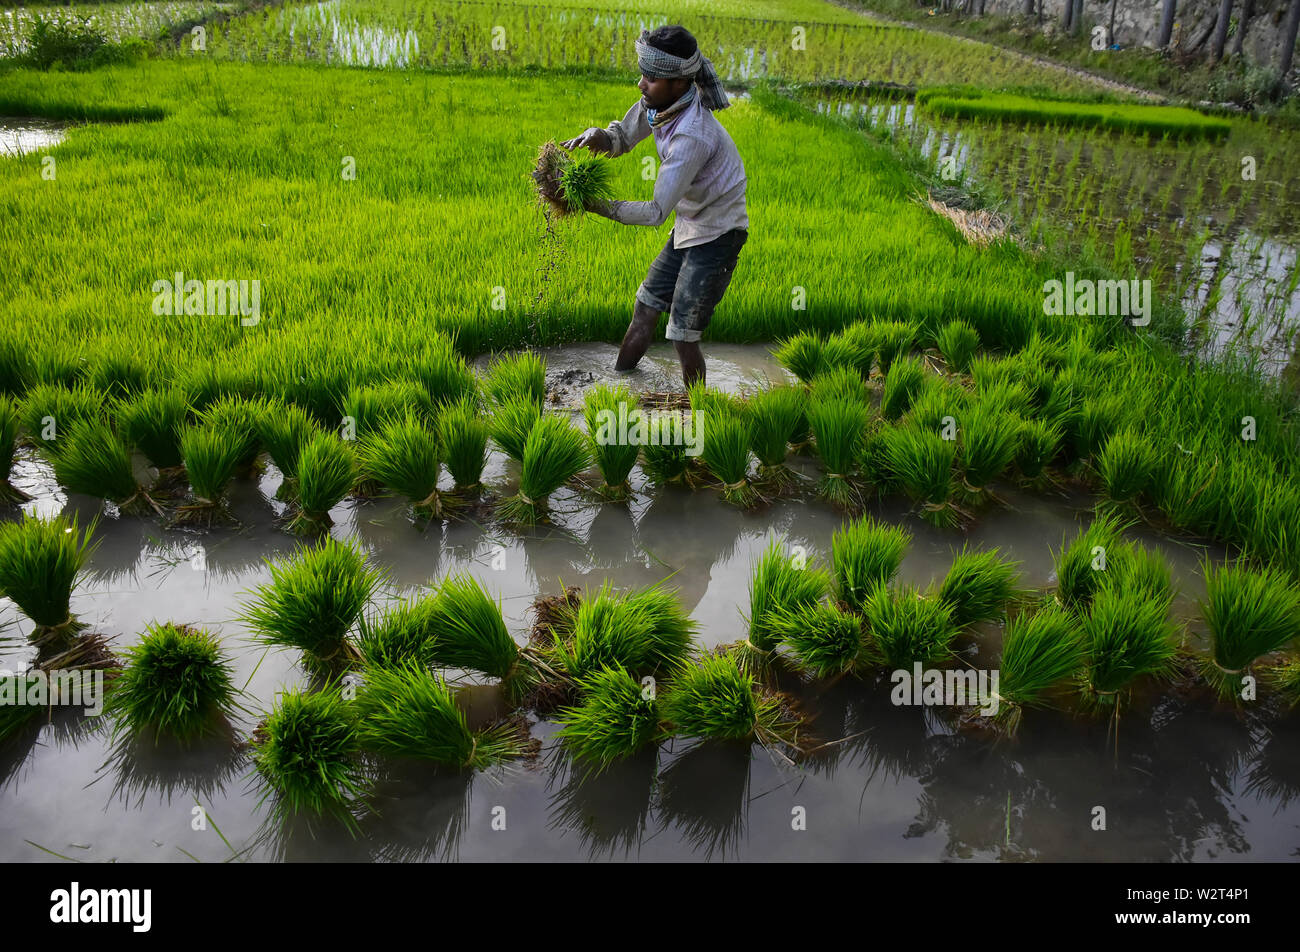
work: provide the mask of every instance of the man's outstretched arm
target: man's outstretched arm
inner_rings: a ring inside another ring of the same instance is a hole
[[[683,196],[708,158],[709,146],[705,140],[680,134],[674,138],[656,179],[653,199],[648,202],[614,201],[595,201],[587,204],[587,210],[621,223],[656,227],[664,223]]]
[[[595,153],[616,157],[623,155],[630,151],[641,141],[652,133],[642,104],[638,100],[628,111],[622,120],[614,120],[604,129],[591,127],[578,136],[560,143],[564,149],[586,148]]]

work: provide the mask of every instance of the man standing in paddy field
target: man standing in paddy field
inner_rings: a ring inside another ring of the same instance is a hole
[[[674,342],[686,386],[705,379],[705,361],[698,341],[729,284],[742,246],[748,238],[745,170],[733,140],[712,113],[730,104],[710,61],[701,55],[695,38],[681,26],[666,26],[643,32],[636,42],[642,99],[604,129],[592,128],[562,144],[567,150],[582,147],[614,157],[624,155],[651,134],[662,163],[655,181],[653,201],[602,201],[589,203],[587,209],[619,223],[659,227],[675,209],[678,214],[668,239],[637,292],[633,316],[622,343],[614,369],[624,371],[635,368],[648,347],[661,312],[670,312],[666,338]]]

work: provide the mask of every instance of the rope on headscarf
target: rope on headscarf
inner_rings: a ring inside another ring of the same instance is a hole
[[[649,42],[649,31],[644,29],[635,43],[639,68],[643,75],[653,78],[693,78],[699,89],[703,105],[710,110],[727,108],[730,104],[720,80],[709,59],[703,56],[698,48],[690,57],[682,58],[652,46]]]

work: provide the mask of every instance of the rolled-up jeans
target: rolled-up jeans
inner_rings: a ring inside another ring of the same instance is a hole
[[[681,249],[674,249],[671,230],[665,246],[651,264],[646,278],[637,291],[636,299],[645,305],[670,314],[666,335],[669,340],[691,342],[700,340],[702,331],[709,325],[714,310],[729,285],[740,251],[748,237],[747,229],[733,229],[706,243]]]

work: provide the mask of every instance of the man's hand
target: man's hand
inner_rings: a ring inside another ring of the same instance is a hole
[[[603,153],[608,154],[612,149],[612,142],[607,132],[602,128],[591,127],[578,136],[561,143],[562,147],[567,150],[572,150],[578,148],[586,148],[595,153]]]

